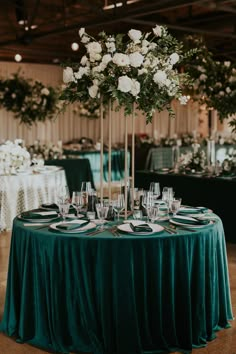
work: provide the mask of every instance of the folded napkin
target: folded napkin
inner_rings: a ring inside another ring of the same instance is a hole
[[[179,215],[184,214],[197,214],[207,212],[209,209],[205,207],[181,207],[178,212]]]
[[[41,207],[45,208],[59,210],[58,205],[54,203],[49,204],[51,203],[46,203],[41,205],[43,206]]]
[[[65,222],[57,225],[57,228],[60,229],[67,230],[71,230],[78,229],[88,224],[91,221],[85,221],[81,223],[77,222],[79,223],[73,222]]]
[[[58,215],[56,211],[47,211],[40,209],[35,209],[37,210],[33,210],[24,212],[21,213],[21,217],[25,219],[45,219],[45,220],[49,219],[56,218]]]
[[[209,224],[209,220],[205,219],[203,219],[192,217],[187,217],[175,216],[170,219],[176,222],[185,224],[194,225],[205,225]]]
[[[153,232],[153,230],[149,225],[145,223],[146,224],[133,225],[135,224],[130,223],[130,225],[131,229],[135,232]]]

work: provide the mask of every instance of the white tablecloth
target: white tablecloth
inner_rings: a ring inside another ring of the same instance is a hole
[[[19,214],[23,211],[33,209],[38,207],[43,203],[52,203],[56,201],[57,188],[62,185],[63,186],[67,184],[64,170],[62,168],[54,166],[48,166],[39,173],[11,175],[0,175],[0,229],[12,229],[12,222],[15,216]]]

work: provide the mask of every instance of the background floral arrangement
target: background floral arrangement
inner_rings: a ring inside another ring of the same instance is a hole
[[[85,32],[84,28],[79,29],[79,35],[85,47],[85,53],[82,57],[79,63],[74,63],[65,66],[63,74],[63,80],[66,86],[59,97],[67,103],[77,101],[86,102],[90,99],[102,99],[106,104],[109,100],[114,101],[118,104],[117,109],[124,106],[125,114],[131,114],[135,102],[138,109],[142,111],[146,116],[147,122],[151,122],[154,110],[160,111],[167,109],[171,115],[174,115],[170,105],[172,99],[176,98],[185,104],[187,101],[186,97],[182,95],[182,85],[188,85],[189,76],[185,73],[179,73],[175,65],[183,59],[182,44],[169,34],[166,28],[161,26],[157,26],[149,33],[143,33],[139,30],[131,29],[127,35],[119,34],[115,36],[106,34],[105,32],[100,33],[98,40],[93,38]],[[186,52],[185,57],[189,56]]]
[[[37,160],[41,159],[45,160],[52,159],[59,159],[63,158],[63,151],[62,144],[59,143],[56,145],[52,143],[42,143],[38,140],[34,142],[34,144],[27,146],[27,149],[30,154],[33,163],[37,164]]]
[[[4,108],[8,111],[14,112],[15,118],[20,119],[20,122],[30,125],[38,121],[44,121],[47,119],[52,119],[57,111],[59,110],[58,102],[58,91],[52,87],[43,85],[41,82],[37,81],[34,82],[21,76],[20,76],[19,72],[14,74],[10,78],[4,79],[0,79],[0,106]]]
[[[204,150],[200,149],[200,145],[198,144],[194,144],[193,147],[193,151],[189,151],[185,154],[181,154],[179,160],[178,159],[178,164],[180,171],[204,171],[206,164],[206,154]]]
[[[223,161],[221,165],[221,173],[219,173],[223,176],[229,176],[236,175],[236,150],[233,150],[231,154],[225,159]]]
[[[30,155],[26,148],[21,147],[22,140],[17,139],[13,142],[7,140],[4,144],[0,145],[0,170],[1,174],[8,174],[15,173],[18,171],[27,169],[30,165],[31,161]]]
[[[213,108],[217,110],[221,121],[226,118],[229,118],[236,113],[236,64],[229,61],[220,62],[220,61],[214,59],[213,54],[209,51],[201,37],[191,36],[187,36],[185,42],[185,46],[188,50],[192,47],[197,47],[198,49],[191,61],[186,61],[184,64],[184,70],[187,70],[194,81],[193,89],[191,95],[194,99],[199,100],[200,104],[206,104],[209,109]],[[236,130],[236,119],[231,120],[229,123],[235,132]]]

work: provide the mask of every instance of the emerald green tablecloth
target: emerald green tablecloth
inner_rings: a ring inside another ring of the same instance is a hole
[[[44,161],[46,165],[51,165],[62,166],[65,170],[66,177],[69,189],[71,196],[73,191],[80,190],[82,181],[90,181],[93,188],[95,188],[92,171],[91,168],[89,160],[85,158],[81,158],[83,159],[57,159]]]
[[[222,327],[229,327],[228,320],[232,319],[232,315],[224,232],[220,218],[216,223],[193,232],[189,231],[179,231],[177,235],[170,235],[164,231],[152,236],[133,236],[124,234],[120,237],[114,237],[109,231],[93,236],[65,234],[52,232],[46,228],[34,231],[32,227],[24,227],[22,222],[15,218],[13,227],[4,314],[0,326],[0,330],[10,336],[15,336],[19,342],[25,342],[60,353],[65,353],[82,351],[97,354],[155,354],[173,350],[189,353],[193,348],[206,345],[207,341],[215,338],[215,331]]]
[[[89,159],[93,175],[94,180],[95,184],[100,182],[100,151],[83,151],[69,150],[65,149],[64,154],[68,156],[73,157],[80,156],[78,157]],[[111,181],[119,181],[124,178],[124,172],[125,150],[112,150],[111,155]],[[103,166],[104,180],[108,182],[108,160],[109,156],[107,151],[104,151],[103,160]],[[130,165],[130,154],[128,151],[128,159],[127,164],[129,168]]]

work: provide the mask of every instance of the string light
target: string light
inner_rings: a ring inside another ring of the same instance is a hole
[[[77,51],[79,48],[79,44],[75,42],[71,44],[71,47],[73,51]]]
[[[22,56],[20,54],[16,54],[15,56],[15,60],[16,62],[20,62],[22,60]]]

